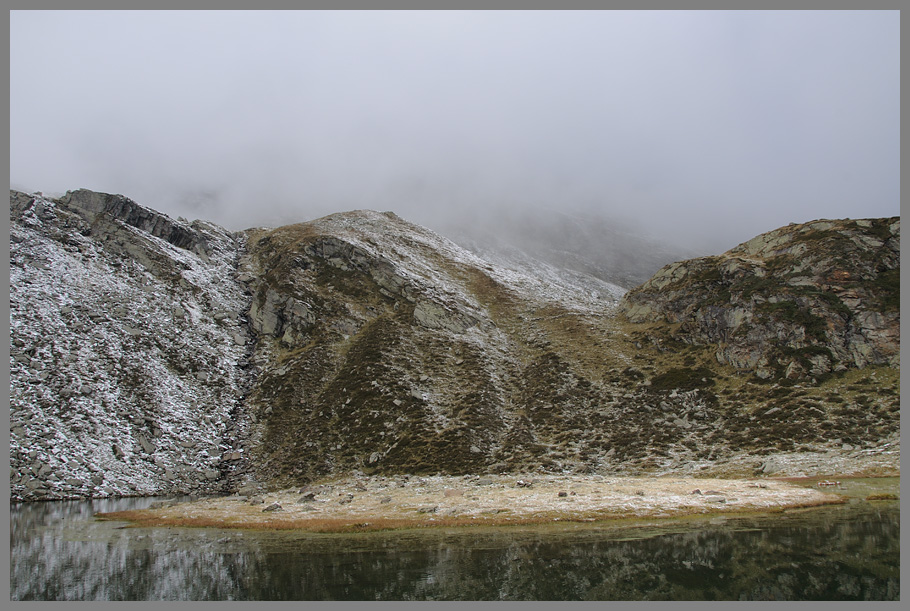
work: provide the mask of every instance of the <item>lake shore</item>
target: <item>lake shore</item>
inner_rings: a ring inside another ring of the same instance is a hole
[[[346,477],[321,480],[305,487],[248,495],[238,494],[179,503],[161,501],[148,509],[101,514],[96,517],[109,520],[125,520],[136,526],[174,526],[341,532],[448,526],[531,524],[565,521],[588,522],[629,519],[682,517],[688,515],[769,512],[847,502],[844,496],[837,494],[836,478],[830,478],[830,484],[808,486],[771,478],[731,479],[681,477],[615,477],[595,475],[510,475]]]

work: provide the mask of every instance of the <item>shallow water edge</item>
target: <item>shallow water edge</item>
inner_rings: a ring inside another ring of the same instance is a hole
[[[889,489],[899,494],[899,478],[842,481],[851,500],[842,505],[747,516],[702,516],[623,523],[560,523],[532,526],[415,529],[392,532],[338,534],[205,528],[125,528],[125,523],[94,520],[94,511],[115,509],[116,501],[32,503],[11,508],[11,600],[899,600],[899,500],[865,501],[865,497]],[[143,507],[156,499],[122,499],[116,508]]]

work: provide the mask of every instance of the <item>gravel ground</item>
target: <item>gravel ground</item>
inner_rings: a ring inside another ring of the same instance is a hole
[[[270,492],[252,496],[236,495],[176,504],[164,502],[148,510],[107,514],[106,518],[131,520],[142,525],[169,525],[318,530],[378,529],[443,525],[533,523],[560,520],[592,521],[608,519],[665,517],[710,513],[769,511],[842,502],[836,485],[812,488],[770,479],[720,479],[669,477],[611,477],[592,475],[539,476],[472,476],[349,477],[323,481],[305,488]]]
[[[870,449],[850,449],[818,447],[815,451],[799,452],[770,452],[763,456],[740,455],[715,464],[691,461],[681,469],[657,475],[678,475],[683,476],[732,478],[757,476],[768,477],[799,477],[900,476],[900,439],[896,435],[892,440]]]

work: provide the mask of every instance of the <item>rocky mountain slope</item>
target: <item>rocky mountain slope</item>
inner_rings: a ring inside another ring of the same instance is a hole
[[[517,251],[484,258],[391,213],[354,211],[296,225],[231,233],[207,223],[170,219],[121,196],[76,191],[57,199],[11,192],[11,448],[11,498],[30,499],[180,492],[227,492],[243,486],[275,487],[300,484],[321,476],[352,472],[386,474],[552,472],[619,474],[696,473],[700,475],[810,471],[819,465],[892,473],[899,458],[899,390],[897,361],[864,360],[815,378],[745,376],[709,343],[683,340],[678,324],[616,315],[624,289],[587,274],[570,272]]]
[[[263,372],[247,404],[258,425],[252,458],[261,479],[294,481],[351,469],[378,472],[442,471],[458,473],[510,469],[535,455],[544,460],[543,445],[556,444],[560,426],[549,418],[579,418],[581,408],[562,404],[541,406],[550,413],[530,414],[531,393],[542,402],[576,384],[571,374],[563,380],[559,358],[548,346],[556,338],[550,329],[562,319],[599,319],[624,291],[590,277],[575,285],[544,265],[536,276],[494,266],[432,232],[387,213],[360,211],[252,234],[241,269],[253,295],[250,323],[259,335],[255,357]]]
[[[244,239],[207,223],[176,221],[119,196],[75,190],[58,200],[10,192],[10,455],[11,497],[25,499],[163,493],[181,491],[213,492],[221,489],[233,466],[238,440],[244,437],[243,397],[250,381],[244,368],[249,333],[243,316],[249,300],[232,277]]]
[[[899,364],[900,218],[883,219],[820,221],[784,227],[759,236],[719,256],[684,261],[663,267],[654,277],[625,296],[620,310],[632,321],[671,323],[673,335],[685,343],[717,345],[717,360],[766,379],[815,377],[871,364]]]

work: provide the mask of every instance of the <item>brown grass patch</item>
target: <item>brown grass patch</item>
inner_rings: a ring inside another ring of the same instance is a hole
[[[899,496],[894,494],[888,493],[880,493],[866,496],[865,499],[867,501],[890,500],[899,500]]]

